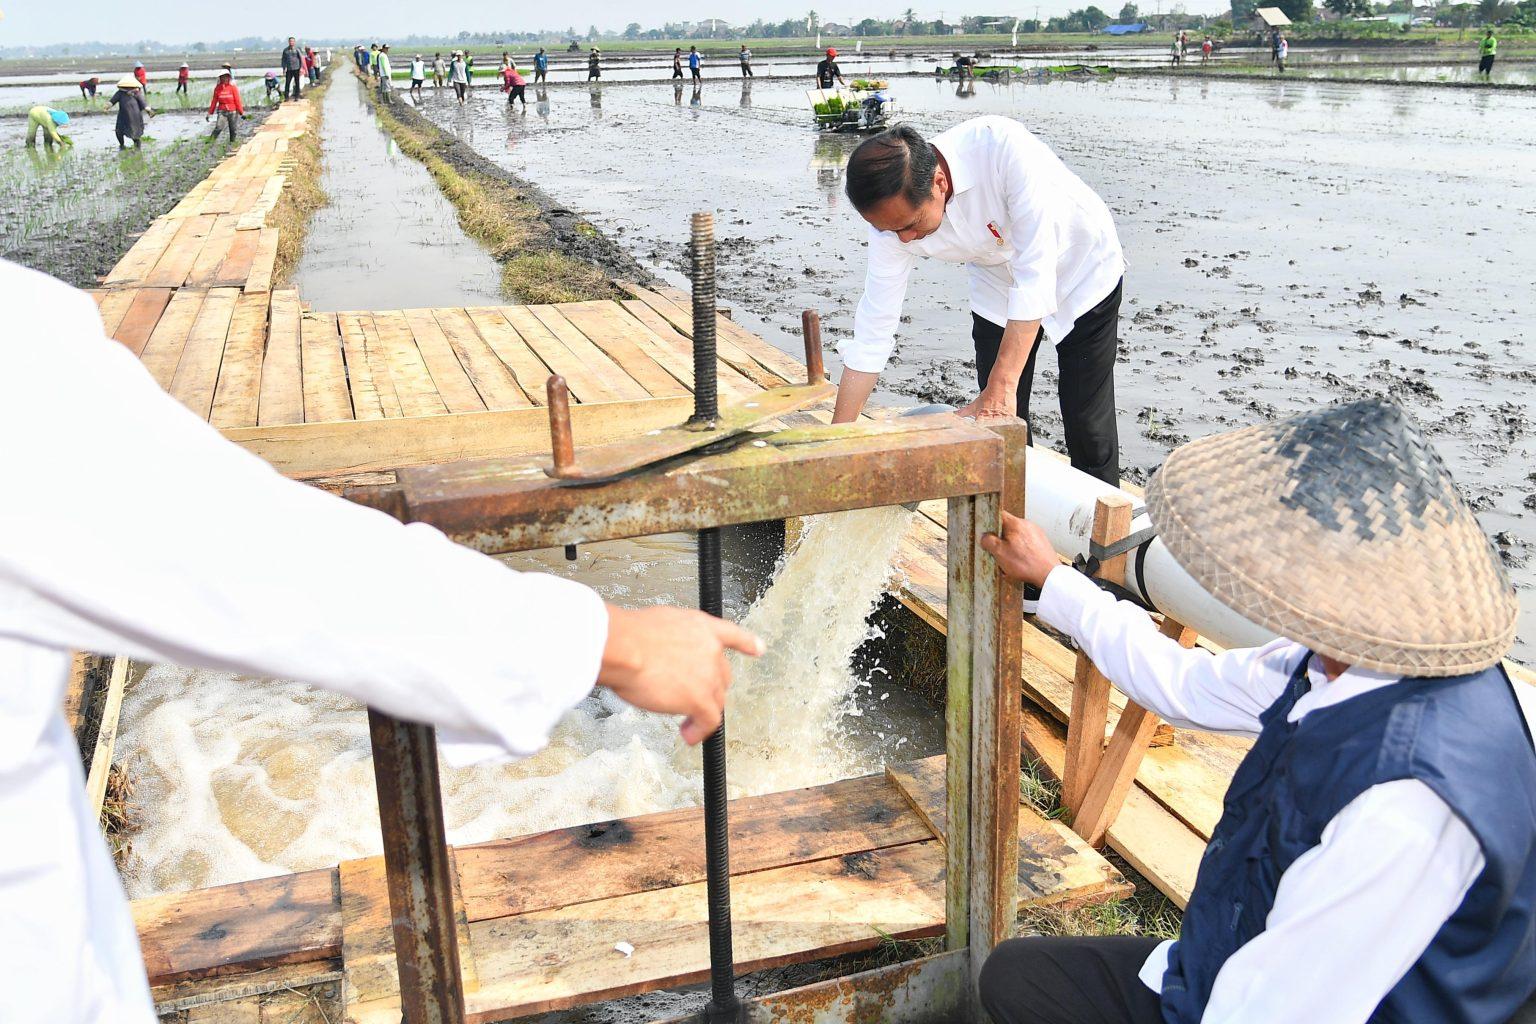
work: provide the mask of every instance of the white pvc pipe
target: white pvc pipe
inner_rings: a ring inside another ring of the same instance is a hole
[[[1096,501],[1102,496],[1116,493],[1140,507],[1142,500],[1071,467],[1066,461],[1032,446],[1026,453],[1026,510],[1029,519],[1042,527],[1058,553],[1069,559],[1088,555]],[[1173,559],[1160,539],[1151,540],[1141,566],[1147,597],[1156,608],[1220,645],[1227,648],[1260,646],[1275,635],[1231,610],[1206,591]],[[1131,571],[1138,553],[1129,552],[1126,587],[1134,593],[1139,589]],[[1133,521],[1132,533],[1152,524],[1144,512]]]

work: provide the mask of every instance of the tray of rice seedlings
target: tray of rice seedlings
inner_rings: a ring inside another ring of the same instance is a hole
[[[875,91],[889,88],[889,83],[885,80],[860,78],[853,80],[848,87],[854,92]]]

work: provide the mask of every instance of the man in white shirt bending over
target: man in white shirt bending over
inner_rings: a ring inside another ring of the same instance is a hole
[[[692,610],[610,607],[580,583],[518,571],[449,541],[431,526],[410,525],[282,477],[166,394],[128,349],[107,337],[93,300],[57,281],[0,259],[0,481],[0,823],[0,1020],[10,1024],[152,1024],[156,1019],[124,891],[86,798],[78,748],[61,712],[71,649],[311,682],[402,718],[438,725],[446,759],[461,762],[490,750],[523,756],[541,749],[558,718],[600,684],[642,709],[683,715],[683,739],[696,744],[717,728],[729,678],[725,649],[758,654],[761,642],[732,624]]]
[[[1252,737],[1255,743],[1233,775],[1175,942],[1131,936],[1014,939],[998,946],[980,974],[981,999],[998,1024],[1504,1024],[1536,990],[1536,757],[1531,738],[1536,686],[1512,681],[1501,662],[1514,637],[1519,606],[1501,563],[1423,433],[1395,404],[1369,399],[1196,441],[1174,451],[1147,487],[1147,506],[1170,555],[1216,599],[1282,640],[1214,656],[1162,636],[1142,609],[1116,600],[1060,561],[1039,527],[1005,514],[1003,533],[981,541],[1010,576],[1043,587],[1039,617],[1070,634],[1118,689],[1178,726]]]
[[[1066,444],[1073,466],[1114,485],[1118,483],[1119,459],[1113,380],[1124,260],[1109,208],[1051,150],[1015,120],[986,115],[964,122],[926,141],[911,126],[899,126],[863,142],[851,156],[845,180],[849,200],[871,226],[865,291],[856,313],[853,339],[838,346],[844,364],[834,421],[851,422],[863,408],[893,350],[908,279],[918,257],[933,257],[968,265],[973,338],[980,395],[960,412],[980,418],[1017,415],[1026,419],[1038,346],[1043,333],[1055,342],[1059,368],[1059,396]]]

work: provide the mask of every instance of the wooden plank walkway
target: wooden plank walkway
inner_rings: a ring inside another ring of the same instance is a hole
[[[105,289],[233,287],[256,293],[269,291],[277,250],[278,231],[266,223],[284,188],[290,142],[307,132],[310,105],[308,99],[280,105],[242,146],[219,164],[170,211],[155,220],[101,282]]]

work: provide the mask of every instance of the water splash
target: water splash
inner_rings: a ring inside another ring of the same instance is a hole
[[[380,851],[366,719],[356,703],[303,685],[156,665],[148,670],[127,698],[118,755],[136,780],[135,837],[124,880],[134,897],[318,867]],[[899,727],[879,733],[848,728],[862,682],[850,671],[850,656],[868,634],[867,619],[884,592],[909,515],[899,509],[873,509],[809,519],[767,590],[742,620],[767,640],[769,653],[759,660],[738,659],[728,711],[731,791],[735,796],[789,789],[879,770],[890,751],[899,748]],[[442,771],[449,839],[465,843],[692,805],[700,801],[699,751],[679,742],[674,719],[642,713],[597,690],[561,721],[544,751],[519,762]],[[590,548],[578,576],[623,603],[690,602],[693,577],[691,542],[651,540]],[[537,567],[573,574],[552,554]]]

